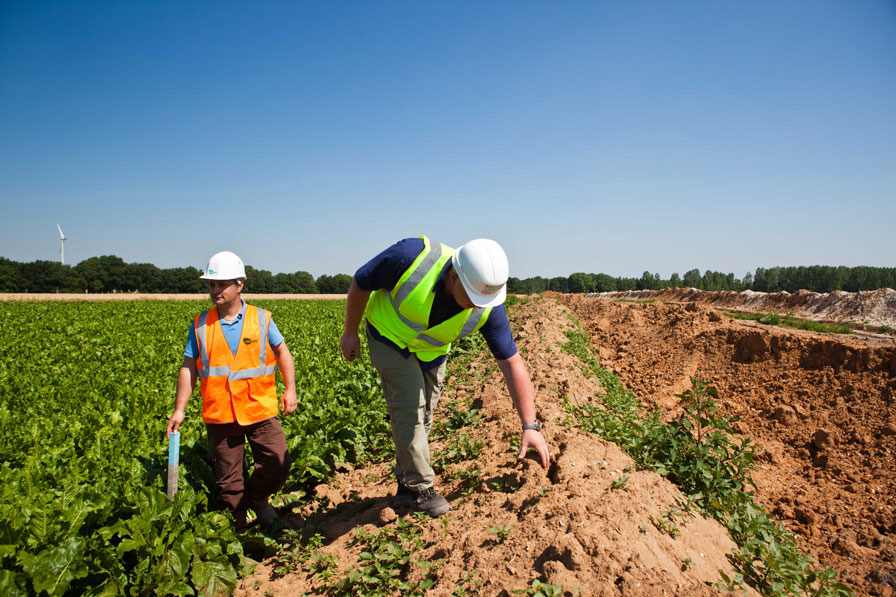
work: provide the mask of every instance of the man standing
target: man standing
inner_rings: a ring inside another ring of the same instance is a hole
[[[213,459],[220,504],[232,513],[237,531],[247,528],[247,509],[252,508],[262,526],[271,527],[277,519],[277,513],[268,501],[269,496],[281,487],[287,476],[292,462],[279,420],[275,378],[275,371],[278,364],[286,387],[280,405],[284,416],[294,412],[297,406],[293,357],[268,311],[246,304],[240,296],[246,279],[244,264],[236,254],[226,251],[213,255],[202,278],[209,280],[209,292],[215,307],[197,315],[189,331],[188,340],[177,381],[175,409],[168,422],[167,434],[178,431],[198,376],[202,401],[202,415],[207,428],[210,451]],[[254,461],[254,470],[247,483],[243,477],[243,460],[246,439],[250,444]]]
[[[356,272],[349,289],[343,335],[340,344],[343,355],[349,362],[360,355],[359,325],[364,314],[371,361],[380,374],[396,450],[396,473],[398,484],[394,504],[396,508],[413,507],[434,517],[448,513],[449,503],[433,489],[434,472],[431,466],[428,440],[434,412],[438,403],[451,343],[477,330],[482,333],[502,372],[522,424],[520,459],[532,448],[536,451],[543,466],[548,467],[550,457],[536,414],[531,383],[527,370],[516,348],[503,305],[509,271],[506,255],[498,243],[488,239],[474,239],[456,250],[423,237],[402,240],[383,251]]]

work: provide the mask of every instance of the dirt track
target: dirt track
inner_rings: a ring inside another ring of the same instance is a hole
[[[860,595],[893,596],[896,585],[896,478],[892,465],[896,442],[893,396],[896,391],[896,353],[892,338],[820,335],[732,320],[701,304],[627,303],[576,296],[550,295],[513,308],[512,325],[537,390],[537,400],[554,460],[547,472],[531,461],[514,462],[507,445],[519,426],[497,369],[485,359],[461,379],[449,379],[442,403],[471,396],[486,420],[470,433],[487,441],[481,456],[458,467],[478,469],[483,480],[469,497],[462,497],[463,482],[440,477],[436,484],[452,503],[452,512],[442,521],[423,523],[427,546],[417,557],[442,561],[438,582],[428,594],[447,595],[465,583],[463,574],[474,574],[481,595],[511,594],[536,578],[582,589],[584,595],[717,595],[718,570],[732,569],[724,555],[733,547],[722,526],[691,513],[676,521],[681,533],[675,540],[648,522],[682,503],[682,495],[663,478],[645,471],[627,470],[633,462],[614,445],[562,425],[562,396],[576,403],[591,402],[600,389],[581,373],[577,359],[559,350],[572,313],[588,329],[603,366],[616,373],[645,403],[675,413],[675,394],[686,388],[691,374],[711,382],[719,389],[724,412],[742,417],[736,431],[757,439],[759,501],[795,534],[804,550],[823,564],[842,571],[842,579]],[[356,527],[370,532],[391,526],[397,514],[389,508],[394,487],[385,464],[339,475],[334,483],[317,488],[333,505],[321,513],[299,512],[290,520],[295,526],[318,525],[327,535],[323,551],[338,557],[340,571],[357,564],[359,547],[350,543]],[[240,583],[237,595],[296,595],[321,593],[321,582],[300,569],[282,577],[273,574],[270,561]],[[500,525],[512,528],[508,540],[497,544],[492,529]],[[611,483],[625,473],[630,477],[625,490],[613,489]]]

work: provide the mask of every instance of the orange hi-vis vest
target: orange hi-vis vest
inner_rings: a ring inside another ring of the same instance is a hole
[[[275,379],[276,359],[268,340],[269,312],[246,304],[241,335],[237,351],[234,355],[224,336],[216,307],[198,315],[194,321],[195,333],[199,350],[197,365],[201,394],[203,401],[203,420],[207,423],[229,423],[235,421],[242,425],[252,424],[278,415],[278,404]]]

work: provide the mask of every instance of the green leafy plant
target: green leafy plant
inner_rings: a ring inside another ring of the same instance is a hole
[[[255,559],[274,556],[280,548],[272,536],[254,528],[237,536],[230,515],[215,510],[216,492],[198,389],[190,401],[181,431],[179,487],[173,502],[166,499],[167,442],[164,428],[173,406],[174,388],[189,322],[210,304],[196,301],[146,301],[140,302],[0,303],[0,331],[5,339],[25,339],[0,342],[0,502],[0,554],[4,571],[0,578],[0,594],[213,594],[230,592]],[[349,363],[333,356],[333,338],[341,334],[345,301],[264,301],[254,303],[269,309],[295,356],[297,391],[302,408],[281,420],[294,463],[277,505],[283,510],[308,498],[315,484],[327,481],[338,468],[383,459],[392,450],[377,373],[365,358]]]
[[[480,454],[484,446],[484,441],[480,439],[474,439],[469,435],[465,433],[461,433],[452,437],[449,441],[448,445],[434,455],[432,459],[432,466],[435,471],[441,473],[449,465],[471,460]]]
[[[553,585],[543,582],[538,579],[534,579],[528,588],[524,589],[515,590],[513,594],[526,595],[533,597],[563,597],[567,593],[562,584]],[[580,591],[579,587],[574,587],[573,592],[574,595],[579,595]]]
[[[505,542],[509,537],[513,527],[509,527],[504,525],[489,528],[489,532],[496,534],[494,540],[496,544],[500,544]]]
[[[628,475],[623,475],[616,479],[611,482],[610,487],[611,490],[627,490],[626,484],[629,479]]]
[[[351,567],[343,578],[335,582],[333,586],[337,591],[355,595],[379,595],[397,593],[404,595],[424,595],[435,583],[438,577],[438,562],[428,562],[412,558],[416,552],[426,547],[419,524],[415,519],[398,519],[394,526],[381,529],[373,533],[368,533],[361,529],[357,529],[353,538],[353,543],[360,545],[362,549],[357,567]],[[415,583],[408,580],[411,567],[415,567],[421,571],[420,578]]]

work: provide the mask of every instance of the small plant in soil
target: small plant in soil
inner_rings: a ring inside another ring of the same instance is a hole
[[[510,527],[503,525],[498,526],[489,528],[489,532],[496,534],[494,540],[496,544],[502,544],[508,539],[513,528],[512,526]]]
[[[570,591],[565,590],[562,584],[553,585],[543,582],[535,578],[527,589],[514,590],[514,594],[523,595],[527,595],[533,597],[563,597],[568,593],[576,596],[581,595],[581,589],[576,586]]]
[[[454,436],[447,446],[438,452],[432,459],[432,468],[441,474],[449,464],[454,464],[471,460],[480,454],[484,446],[484,441],[479,439],[472,439],[467,433],[463,433]]]
[[[654,517],[653,515],[649,515],[648,517],[650,521],[657,530],[669,536],[674,539],[677,539],[680,534],[680,530],[675,524],[673,518],[665,512],[664,515],[659,517]]]
[[[331,585],[339,594],[366,595],[400,594],[405,595],[425,595],[427,590],[435,584],[440,562],[428,562],[412,558],[413,555],[427,546],[422,537],[422,532],[418,522],[412,519],[398,519],[393,526],[383,528],[370,534],[359,528],[355,532],[353,543],[360,545],[362,550],[359,556],[359,567],[353,567],[346,571],[346,576]],[[420,570],[419,579],[415,582],[408,581],[412,567]]]
[[[612,481],[610,485],[610,490],[623,490],[627,491],[626,485],[629,478],[627,475],[622,475],[621,477]]]
[[[463,597],[467,595],[478,595],[483,582],[478,578],[479,572],[477,569],[472,571],[463,571],[461,579],[461,583],[452,593],[452,597]]]

